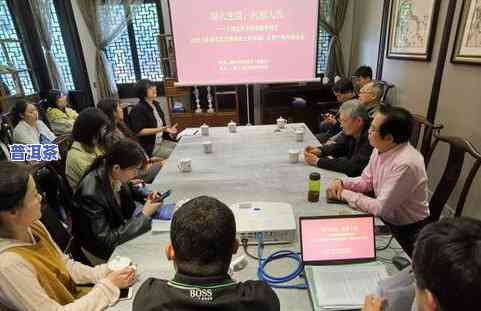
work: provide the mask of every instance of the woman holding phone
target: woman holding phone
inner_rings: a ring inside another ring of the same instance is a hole
[[[105,154],[97,158],[81,181],[75,196],[78,207],[74,218],[73,228],[74,232],[79,238],[85,254],[93,263],[107,261],[117,246],[130,240],[150,230],[151,226],[151,216],[162,206],[162,202],[155,202],[158,197],[158,192],[151,192],[146,199],[144,194],[129,183],[137,177],[140,169],[145,165],[146,155],[141,146],[133,140],[123,139],[113,144]],[[144,206],[136,211],[136,201],[141,202]]]

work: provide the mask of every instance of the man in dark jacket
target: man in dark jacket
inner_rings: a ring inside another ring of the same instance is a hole
[[[338,120],[338,116],[330,113],[323,114],[323,120],[320,125],[320,133],[316,135],[316,136],[321,143],[325,143],[328,139],[338,134],[342,129],[339,121]],[[351,80],[344,78],[335,83],[332,90],[336,97],[337,101],[341,104],[349,100],[356,98],[356,93],[355,93],[353,84]]]
[[[362,106],[358,100],[354,99],[346,102],[340,107],[340,122],[342,126],[344,134],[339,139],[332,143],[326,144],[318,148],[311,146],[306,147],[304,154],[306,163],[321,168],[344,173],[350,177],[359,176],[369,161],[372,150],[368,140],[368,129],[370,124],[367,110]]]
[[[225,204],[214,198],[203,196],[193,199],[182,205],[174,214],[171,224],[171,242],[168,246],[166,252],[167,257],[175,263],[176,275],[171,281],[152,278],[147,279],[138,290],[133,306],[133,311],[174,310],[179,311],[209,310],[238,311],[280,311],[280,306],[278,298],[274,291],[265,283],[261,281],[236,282],[229,277],[228,271],[232,256],[237,250],[239,245],[235,237],[236,233],[236,226],[233,213]]]

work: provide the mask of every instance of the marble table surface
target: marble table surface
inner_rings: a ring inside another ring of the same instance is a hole
[[[239,126],[236,133],[229,133],[227,127],[210,128],[210,136],[183,136],[150,188],[161,191],[172,189],[172,195],[165,201],[168,203],[203,195],[213,196],[228,204],[245,201],[260,201],[285,202],[292,205],[297,221],[299,216],[337,215],[358,213],[341,204],[326,204],[325,191],[330,181],[344,175],[305,165],[302,152],[306,145],[318,145],[318,141],[304,124],[289,124],[286,129],[276,131],[276,125],[246,126]],[[164,251],[169,239],[169,233],[149,232],[120,246],[114,252],[113,256],[128,256],[138,265],[138,282],[133,286],[134,294],[142,282],[151,277],[171,279],[175,272],[173,265],[166,258]],[[281,305],[281,310],[313,310],[307,290],[276,289]],[[308,176],[312,172],[319,172],[321,176],[321,193],[319,202],[311,203],[307,201]],[[387,260],[402,253],[397,243],[393,241],[392,246],[384,251],[378,252],[378,260],[386,261],[389,274],[396,270]],[[248,266],[243,270],[234,273],[233,278],[240,281],[256,278],[257,261],[249,258]],[[271,264],[267,271],[274,274],[285,274],[294,268],[291,260],[281,260]],[[266,246],[265,255],[280,249],[300,250],[296,242],[291,244]],[[192,160],[192,172],[186,173],[179,172],[177,165],[179,160],[187,158]],[[300,162],[296,163],[289,163],[288,152],[291,148],[301,151]],[[118,302],[111,310],[130,310],[134,299]],[[210,140],[213,144],[213,153],[204,153],[202,143]],[[304,128],[305,136],[302,142],[296,141],[295,132],[299,128]],[[385,245],[387,238],[379,237],[376,242],[379,246]],[[255,247],[250,247],[251,252],[255,253]],[[243,254],[241,247],[237,255]],[[301,279],[296,282],[306,281]]]

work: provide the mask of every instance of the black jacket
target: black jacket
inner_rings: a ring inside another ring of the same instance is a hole
[[[115,198],[109,182],[103,175],[103,169],[99,168],[88,173],[81,181],[77,191],[74,196],[74,202],[76,202],[76,207],[73,217],[73,227],[74,235],[79,239],[81,244],[87,251],[100,258],[107,260],[117,246],[130,240],[150,230],[151,226],[151,222],[150,218],[141,213],[137,216],[132,216],[136,208],[134,198],[141,200],[143,196],[132,191],[129,186],[123,186],[119,192],[120,202],[120,206]]]
[[[369,143],[368,136],[368,132],[369,124],[366,124],[360,137],[356,139],[352,136],[348,136],[343,133],[339,136],[335,143],[325,145],[320,147],[321,153],[321,157],[316,165],[320,168],[343,173],[351,177],[360,176],[363,170],[368,163],[372,152],[372,147]],[[331,155],[333,159],[326,158]]]
[[[152,278],[147,279],[141,286],[137,292],[133,305],[132,311],[187,311],[202,310],[237,311],[280,311],[280,304],[277,295],[267,284],[261,281],[257,281],[235,282],[227,276],[213,277],[194,277],[183,275],[177,273],[174,279],[170,281]]]
[[[129,114],[128,118],[128,122],[130,127],[135,134],[139,133],[142,129],[147,128],[155,128],[159,127],[158,123],[154,116],[153,108],[144,100],[140,100],[136,106],[132,110]],[[145,136],[139,136],[138,140],[141,145],[149,156],[153,156],[152,155],[155,145],[156,138],[156,134]],[[167,126],[164,115],[160,105],[156,100],[153,103],[163,123],[163,126]],[[168,140],[172,140],[168,132],[163,132],[163,138]]]

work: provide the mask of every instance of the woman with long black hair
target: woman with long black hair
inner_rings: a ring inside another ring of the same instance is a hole
[[[98,101],[97,108],[101,110],[108,118],[110,120],[110,124],[108,130],[104,136],[102,142],[106,148],[107,147],[120,140],[126,138],[136,140],[135,135],[126,125],[124,119],[124,114],[119,99],[115,98],[105,98]]]
[[[101,110],[108,117],[111,122],[105,134],[102,138],[101,144],[103,145],[103,149],[106,150],[116,142],[123,139],[128,138],[137,141],[135,135],[126,125],[124,121],[124,114],[119,100],[115,98],[104,98],[97,103],[97,108]],[[152,183],[159,172],[165,161],[157,157],[150,157],[145,168],[140,171],[139,176],[145,183]]]
[[[78,237],[85,253],[91,262],[99,262],[108,260],[114,250],[117,246],[130,240],[150,230],[151,226],[151,216],[162,206],[160,202],[154,202],[159,195],[154,191],[145,199],[144,195],[131,186],[129,182],[138,176],[138,172],[144,165],[146,158],[145,152],[139,144],[129,139],[123,139],[113,144],[105,154],[96,159],[81,181],[74,198],[78,205],[73,225],[74,234]],[[135,201],[144,203],[142,208],[137,214]]]
[[[77,189],[79,181],[96,158],[104,153],[103,147],[101,144],[102,138],[107,129],[109,124],[109,120],[105,114],[99,109],[90,106],[82,111],[77,118],[73,126],[72,137],[74,141],[67,155],[65,173],[70,186],[73,190]]]

